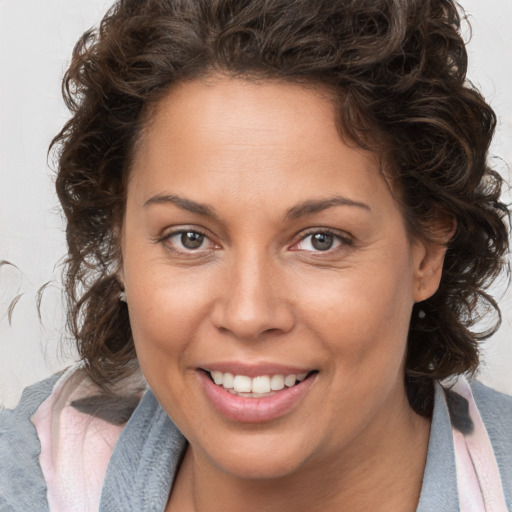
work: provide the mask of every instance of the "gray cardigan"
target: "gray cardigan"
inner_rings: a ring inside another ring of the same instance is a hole
[[[161,407],[149,389],[135,410],[118,439],[108,467],[103,487],[100,508],[100,512],[163,512],[177,468],[187,442]],[[0,511],[47,512],[46,485],[38,461],[40,447],[35,429],[29,419],[43,401],[50,393],[57,377],[55,376],[25,390],[19,405],[13,411],[7,410],[0,412]],[[416,512],[459,512],[454,454],[449,413],[442,396],[442,387],[436,386],[435,403],[430,436],[427,460],[420,499]],[[497,392],[475,381],[472,386],[474,396],[494,449],[502,479],[507,505],[512,511],[512,397]]]

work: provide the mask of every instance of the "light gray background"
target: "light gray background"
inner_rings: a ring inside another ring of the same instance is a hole
[[[53,189],[51,168],[46,166],[46,152],[50,141],[66,120],[67,112],[60,97],[60,81],[70,57],[73,45],[82,32],[99,21],[111,0],[0,0],[0,260],[9,260],[19,268],[0,266],[0,404],[14,405],[24,387],[66,366],[73,358],[72,344],[65,335],[61,295],[59,262],[65,254],[62,218]],[[474,37],[469,45],[470,61],[469,77],[482,91],[500,117],[499,129],[491,154],[502,158],[494,163],[510,182],[509,170],[505,162],[512,162],[512,12],[512,0],[463,0],[461,4],[471,16]],[[500,300],[504,317],[502,329],[486,344],[485,360],[480,379],[496,388],[512,394],[512,291]],[[36,306],[38,289],[47,282],[39,320]],[[9,325],[8,318],[9,304],[21,294]],[[502,294],[502,286],[495,288],[497,294]]]

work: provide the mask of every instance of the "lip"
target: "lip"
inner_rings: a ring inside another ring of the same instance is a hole
[[[308,373],[314,370],[314,368],[308,368],[284,365],[272,363],[262,363],[251,365],[229,362],[220,362],[215,364],[201,365],[199,368],[208,372],[217,371],[224,373],[230,373],[234,375],[243,375],[252,378],[265,375],[284,375],[284,376],[293,374],[298,375],[304,373]]]
[[[276,392],[272,396],[260,398],[254,398],[240,397],[231,393],[213,382],[204,370],[198,370],[197,373],[206,395],[214,407],[225,417],[235,422],[248,423],[259,423],[272,421],[292,411],[307,394],[316,379],[317,373],[311,375],[303,381],[291,387]],[[240,375],[252,376],[274,374],[282,374],[282,366],[278,371],[262,372],[262,367],[258,365],[258,373],[248,374],[247,368],[243,369],[247,373],[236,373]],[[215,365],[215,369],[222,371],[220,366]],[[231,372],[231,370],[225,370],[224,373]],[[291,371],[287,374],[296,373]]]

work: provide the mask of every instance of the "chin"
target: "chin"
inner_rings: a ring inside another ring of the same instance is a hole
[[[252,439],[248,442],[242,443],[230,442],[228,446],[217,445],[215,450],[207,454],[213,464],[232,477],[251,480],[266,480],[284,478],[300,470],[309,458],[304,449],[304,443],[296,444],[298,440],[288,443],[282,440],[276,439],[272,441]]]
[[[300,468],[301,464],[289,458],[288,456],[270,458],[261,452],[258,456],[252,457],[245,457],[241,460],[233,460],[219,461],[221,465],[222,470],[233,477],[248,480],[273,480],[287,477],[297,472]]]

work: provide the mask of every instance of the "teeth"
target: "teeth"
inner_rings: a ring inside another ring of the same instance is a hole
[[[281,375],[279,374],[270,376],[266,375],[259,376],[252,378],[242,375],[234,375],[230,373],[223,373],[219,371],[210,371],[211,376],[216,385],[221,386],[228,390],[233,394],[241,396],[249,396],[255,398],[265,396],[269,396],[275,391],[279,391],[285,388],[294,386],[297,382],[301,382],[307,377],[308,373]]]
[[[277,391],[282,389],[286,386],[285,385],[284,381],[285,379],[283,375],[273,375],[271,379],[270,384],[271,390]]]
[[[211,371],[211,375],[216,385],[221,385],[223,384],[223,376],[222,372],[217,371],[213,371],[212,373]]]
[[[270,380],[270,376],[259,376],[252,379],[252,384],[251,389],[252,393],[262,394],[263,393],[268,393],[271,391]]]
[[[250,377],[245,376],[241,375],[237,375],[234,377],[233,386],[234,390],[239,393],[241,392],[245,392],[247,393],[251,392],[251,386],[252,382]]]
[[[284,382],[285,386],[290,387],[292,387],[296,382],[296,375],[294,374],[290,374],[292,375],[288,375],[284,378]]]
[[[221,384],[224,388],[228,389],[232,389],[234,386],[234,376],[230,373],[225,373],[223,376],[223,380]]]

